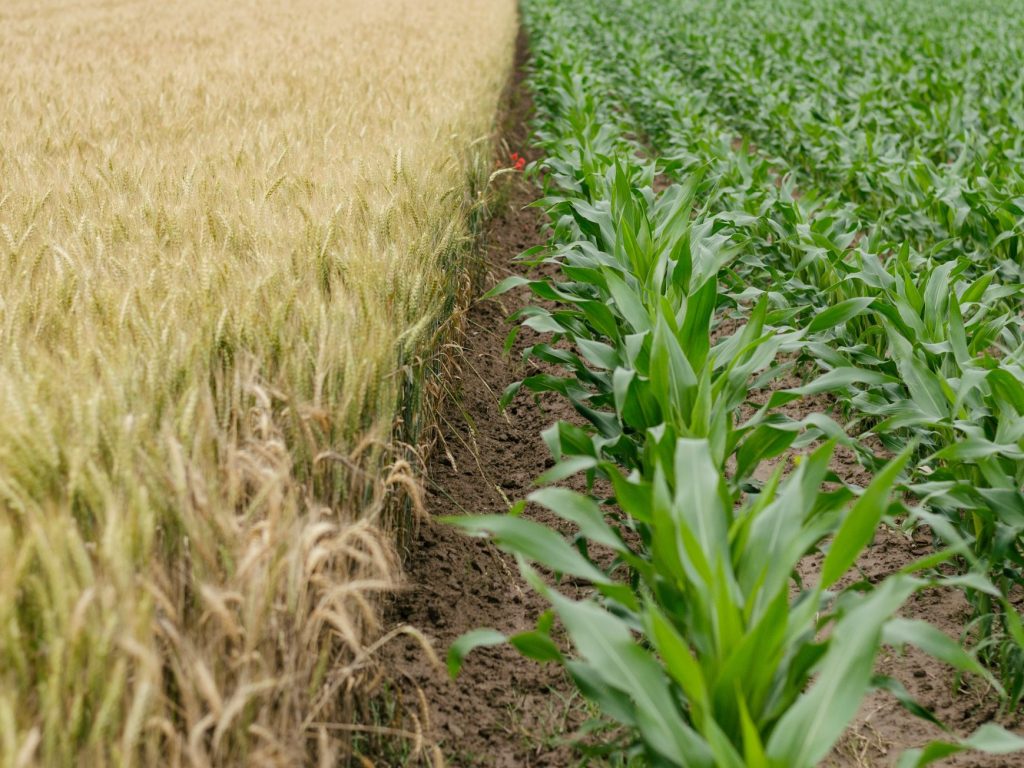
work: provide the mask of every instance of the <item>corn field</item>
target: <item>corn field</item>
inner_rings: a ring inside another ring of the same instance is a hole
[[[1021,5],[1013,2],[699,2],[525,0],[539,159],[528,170],[542,187],[550,241],[521,257],[540,277],[513,275],[494,288],[493,295],[527,286],[538,301],[512,318],[534,338],[524,356],[535,372],[505,391],[506,404],[525,391],[569,400],[580,419],[555,423],[543,435],[556,464],[536,481],[542,487],[506,514],[453,518],[468,533],[488,536],[517,559],[524,578],[551,606],[532,630],[508,637],[485,629],[463,636],[449,651],[449,668],[457,675],[472,648],[508,641],[528,658],[559,664],[617,736],[615,749],[626,764],[690,768],[809,768],[825,761],[871,690],[888,690],[919,716],[937,722],[899,684],[872,671],[883,649],[913,646],[993,690],[1008,718],[1024,699],[1024,639],[1020,603],[1024,578],[1024,351],[1020,309],[1023,231]],[[902,752],[899,767],[923,766],[970,749],[1018,760],[1024,739],[991,721],[967,736],[955,734]],[[856,568],[880,527],[931,537],[930,552],[870,582]],[[961,638],[899,612],[912,595],[936,589],[962,590],[972,611]],[[872,473],[867,485],[846,482],[831,459],[840,446]],[[526,501],[559,519],[557,530],[530,518]],[[591,586],[582,599],[560,590],[561,579]],[[800,563],[815,554],[820,564],[810,578],[798,577]],[[582,475],[588,493],[555,485]]]

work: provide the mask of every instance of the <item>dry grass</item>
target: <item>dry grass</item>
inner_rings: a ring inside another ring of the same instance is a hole
[[[0,600],[0,765],[330,765],[343,756],[346,724],[375,622],[375,594],[392,586],[396,565],[384,512],[410,475],[389,445],[421,439],[423,376],[446,316],[456,309],[464,277],[467,212],[490,154],[486,142],[512,55],[515,22],[513,0],[224,0],[81,0],[7,0],[0,9]]]

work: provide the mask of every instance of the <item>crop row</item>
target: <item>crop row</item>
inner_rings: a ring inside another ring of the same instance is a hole
[[[755,77],[737,78],[737,66],[775,72],[777,93],[811,92],[793,104],[828,103],[823,68],[843,38],[820,7],[802,27],[794,6],[783,21],[824,35],[821,45],[783,45],[785,24],[777,21],[774,55],[795,59],[784,75],[752,55],[702,55],[734,34],[722,9],[702,27],[684,23],[696,10],[659,2],[558,3],[536,0],[524,4],[534,55],[533,78],[551,243],[526,259],[557,265],[558,278],[507,280],[498,291],[526,283],[543,304],[520,313],[521,323],[544,338],[526,352],[543,369],[520,386],[569,398],[586,426],[559,422],[544,434],[558,464],[540,479],[544,485],[585,472],[589,494],[549,486],[530,497],[577,528],[573,542],[520,514],[460,519],[460,527],[489,535],[518,556],[527,579],[552,602],[535,631],[509,639],[528,657],[563,663],[582,692],[630,734],[624,747],[656,766],[812,766],[824,759],[871,687],[886,689],[925,716],[897,681],[872,676],[879,647],[910,643],[963,671],[984,677],[1014,707],[1024,692],[1024,634],[1013,598],[1022,586],[1024,376],[1016,262],[1022,210],[1002,133],[978,118],[973,149],[960,148],[961,165],[946,173],[936,147],[960,147],[949,133],[964,126],[929,104],[946,102],[926,94],[908,106],[867,99],[865,141],[888,143],[888,153],[858,152],[842,142],[849,131],[814,131],[796,117],[777,135],[768,128],[778,120],[745,97]],[[880,525],[898,521],[933,533],[935,552],[870,585],[854,566]],[[931,626],[896,615],[911,593],[938,586],[964,588],[974,608],[974,620],[961,645]],[[990,724],[966,741],[939,742],[904,754],[902,765],[923,765],[966,747],[1010,752],[1024,742]],[[875,479],[864,489],[843,482],[829,466],[837,442],[853,450]],[[531,562],[590,584],[592,597],[572,601],[539,577]],[[929,70],[914,57],[936,55],[922,42],[910,53],[883,59],[874,77]],[[980,94],[945,94],[963,108],[1016,94],[1013,78]],[[787,407],[810,397],[829,402],[843,424],[818,411],[796,419]],[[469,647],[501,637],[484,631],[464,638],[451,652],[453,670]],[[820,573],[804,582],[796,565],[813,551],[823,555]],[[575,648],[571,656],[551,637],[556,614]],[[912,147],[899,143],[911,119],[922,126]],[[778,141],[769,154],[739,137]],[[835,3],[855,29],[860,13]],[[795,372],[807,383],[793,387],[780,382]],[[851,105],[831,104],[833,118]]]

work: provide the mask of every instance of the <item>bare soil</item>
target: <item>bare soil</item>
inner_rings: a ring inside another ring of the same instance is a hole
[[[556,398],[541,398],[534,403],[523,395],[502,414],[497,401],[505,387],[526,375],[520,354],[531,339],[524,334],[509,357],[502,354],[509,313],[529,302],[529,291],[520,289],[496,300],[476,301],[468,312],[460,374],[451,387],[459,393],[443,409],[444,445],[429,462],[426,505],[431,517],[506,512],[511,502],[527,496],[536,477],[552,464],[540,431],[561,418],[572,418],[572,408]],[[474,651],[456,683],[430,663],[417,642],[411,639],[391,645],[382,661],[385,668],[397,671],[398,694],[407,700],[406,707],[415,711],[418,688],[429,703],[431,721],[427,736],[437,742],[450,765],[508,768],[573,765],[573,751],[563,738],[584,720],[584,708],[559,668],[527,662],[506,646]],[[525,585],[513,560],[486,541],[471,539],[434,520],[421,525],[405,563],[405,589],[396,596],[387,615],[391,623],[407,623],[419,628],[442,654],[464,632],[484,626],[511,633],[532,629],[547,604]],[[519,176],[506,183],[484,236],[491,284],[512,273],[514,257],[545,240],[543,213],[527,206],[537,197],[536,188]],[[522,83],[525,43],[520,41],[516,73],[507,101],[503,138],[509,149],[532,160],[527,122],[533,106]],[[556,521],[539,510],[528,511],[533,518],[556,526]]]
[[[416,640],[397,640],[384,649],[382,663],[393,677],[393,696],[406,712],[418,712],[425,737],[439,747],[449,765],[512,768],[576,766],[585,762],[569,741],[588,713],[559,668],[528,662],[507,647],[478,650],[469,657],[457,682],[451,682],[444,670],[432,664]],[[576,420],[569,406],[557,398],[519,396],[505,414],[498,409],[498,398],[506,386],[526,374],[520,352],[534,340],[524,334],[509,357],[502,354],[509,313],[531,302],[528,291],[518,290],[495,300],[475,302],[468,314],[461,371],[451,388],[459,394],[445,406],[443,447],[435,452],[428,466],[426,504],[431,517],[502,512],[532,489],[532,482],[551,462],[539,433],[562,417]],[[405,588],[394,597],[386,617],[392,625],[409,624],[419,629],[442,656],[457,636],[478,627],[493,627],[508,634],[529,629],[547,605],[522,582],[513,560],[485,541],[470,539],[432,519],[419,527],[405,562]],[[974,681],[958,682],[950,669],[915,651],[902,654],[888,648],[879,661],[878,672],[898,678],[916,698],[962,735],[998,716],[996,699]],[[891,765],[902,750],[941,736],[940,731],[905,711],[886,693],[868,697],[857,719],[826,763],[835,768]],[[523,251],[545,241],[543,214],[526,206],[538,196],[537,189],[518,176],[505,185],[505,195],[488,225],[485,241],[491,284],[520,268],[512,260]],[[882,528],[858,565],[869,579],[877,580],[930,551],[930,541]],[[524,41],[520,40],[516,73],[508,97],[502,136],[510,149],[535,160],[529,142],[530,97],[523,85]],[[952,636],[959,636],[967,616],[967,604],[957,591],[935,591],[918,596],[903,611],[909,617],[924,618]],[[1024,765],[1024,758],[968,755],[948,759],[939,765],[1002,768]],[[845,480],[863,485],[870,479],[848,452],[839,451],[832,467]],[[819,559],[809,557],[801,570],[812,579]],[[556,526],[556,520],[533,508],[526,514]],[[824,405],[819,400],[802,404],[806,412]],[[397,756],[390,765],[413,764]]]

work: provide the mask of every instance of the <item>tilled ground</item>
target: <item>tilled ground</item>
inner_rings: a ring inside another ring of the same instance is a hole
[[[408,710],[429,709],[425,737],[438,744],[449,765],[502,768],[575,766],[584,762],[568,741],[588,712],[559,669],[527,661],[505,646],[474,651],[457,682],[450,682],[445,671],[431,664],[417,641],[398,640],[386,648],[381,660],[393,678],[397,696]],[[520,289],[495,300],[476,302],[468,314],[460,376],[451,386],[459,394],[443,410],[443,447],[435,451],[428,468],[427,507],[431,516],[506,512],[510,502],[523,498],[550,460],[539,433],[558,419],[576,419],[571,407],[558,398],[519,396],[504,414],[497,408],[501,390],[527,373],[519,353],[536,339],[524,334],[509,357],[501,354],[510,312],[530,302],[530,294]],[[441,655],[464,632],[484,626],[510,633],[531,629],[546,604],[525,586],[512,559],[485,541],[470,539],[433,520],[423,524],[411,542],[405,566],[405,589],[394,598],[386,616],[391,625],[410,624],[425,634]],[[962,735],[996,716],[995,698],[977,685],[957,684],[951,670],[918,652],[884,651],[877,671],[898,678],[916,698]],[[902,709],[890,695],[876,694],[870,697],[826,764],[838,768],[890,765],[902,750],[940,736],[940,731]],[[526,207],[538,195],[535,188],[518,177],[506,185],[507,197],[490,222],[485,238],[492,283],[511,273],[515,256],[545,240],[542,212]],[[872,581],[901,568],[930,549],[926,540],[883,529],[857,565]],[[906,616],[926,619],[954,637],[962,630],[968,607],[958,592],[936,591],[917,596],[904,610]],[[530,158],[528,126],[531,102],[522,82],[526,51],[522,39],[504,123],[504,137],[510,148]],[[1024,764],[1016,758],[969,755],[949,759],[941,765],[1005,768]],[[832,466],[846,481],[863,484],[870,480],[848,454],[840,451]],[[819,559],[809,557],[801,570],[812,579]],[[558,525],[552,517],[532,508],[527,514],[540,521]],[[822,403],[804,404],[806,412]]]
[[[523,498],[551,460],[539,433],[552,422],[571,416],[571,407],[552,397],[535,403],[522,396],[502,414],[497,401],[505,387],[525,375],[520,353],[529,339],[520,339],[510,357],[502,354],[509,312],[528,301],[529,291],[515,291],[496,300],[475,302],[468,315],[459,380],[452,385],[459,393],[443,410],[444,446],[436,451],[428,468],[427,507],[431,516],[507,512],[509,502]],[[431,737],[438,742],[450,765],[507,768],[526,766],[565,766],[573,763],[572,749],[563,743],[565,734],[583,721],[583,708],[559,669],[526,661],[505,646],[474,651],[456,683],[450,682],[445,671],[432,666],[415,640],[397,642],[386,652],[385,665],[399,672],[398,684],[414,709],[415,689],[421,689],[430,705]],[[408,623],[422,630],[442,653],[459,635],[477,627],[492,627],[509,634],[530,629],[547,605],[524,584],[513,560],[485,541],[469,539],[448,526],[431,521],[423,525],[412,542],[405,573],[406,589],[395,597],[388,616],[392,623]],[[495,212],[485,237],[492,282],[510,274],[513,259],[527,249],[544,241],[542,212],[526,207],[537,197],[535,187],[518,178],[507,183],[501,209]],[[528,156],[526,123],[531,109],[520,66],[509,98],[504,139],[512,149]],[[538,510],[529,510],[536,520],[555,523]]]

